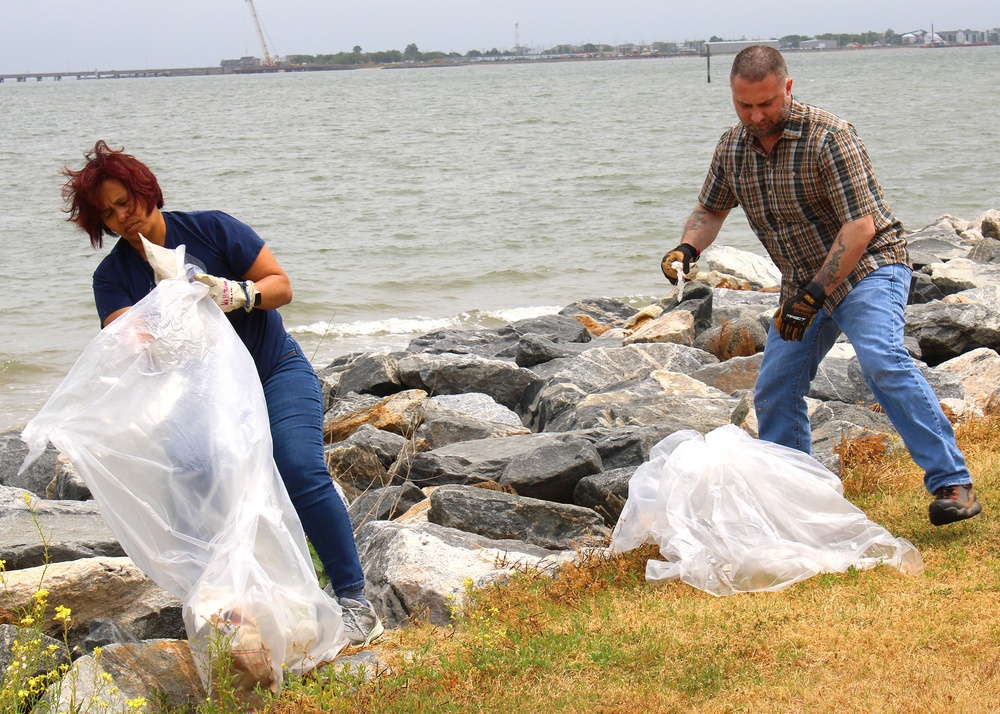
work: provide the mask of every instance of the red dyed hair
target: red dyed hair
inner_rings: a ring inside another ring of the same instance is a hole
[[[97,202],[98,193],[104,181],[112,179],[120,181],[127,189],[132,209],[137,202],[148,213],[154,206],[159,209],[163,207],[163,195],[155,176],[147,166],[133,156],[125,153],[123,149],[111,150],[104,140],[98,140],[92,150],[85,155],[86,165],[77,172],[65,167],[61,173],[68,179],[62,188],[62,195],[68,206],[63,210],[70,215],[68,219],[89,235],[92,246],[96,249],[103,245],[103,235],[116,235],[106,227],[101,216],[102,208]]]

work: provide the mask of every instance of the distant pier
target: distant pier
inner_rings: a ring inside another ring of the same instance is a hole
[[[90,80],[159,77],[178,77],[279,72],[290,71],[287,67],[229,67],[215,66],[211,67],[116,70],[92,70],[53,72],[0,74],[0,83],[11,81],[21,83],[32,81],[40,82],[46,80],[61,81],[65,78],[80,80]]]
[[[33,81],[40,82],[46,80],[60,81],[66,78],[81,80],[162,77],[182,77],[216,75],[234,75],[342,70],[358,68],[353,65],[288,65],[280,64],[275,66],[251,65],[221,66],[194,68],[137,69],[131,70],[92,70],[56,72],[0,74],[0,83],[7,81],[22,83]]]

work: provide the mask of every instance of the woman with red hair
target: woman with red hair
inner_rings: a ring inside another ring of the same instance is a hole
[[[105,234],[119,239],[94,272],[93,289],[102,329],[154,289],[154,272],[147,259],[142,239],[172,250],[184,244],[187,261],[199,266],[194,278],[209,286],[209,295],[224,312],[252,356],[263,387],[272,438],[275,463],[307,535],[330,578],[330,588],[343,609],[344,624],[352,644],[368,644],[383,634],[383,627],[363,592],[365,583],[347,511],[332,482],[324,458],[323,425],[323,399],[316,374],[297,343],[285,330],[278,308],[292,301],[290,279],[253,228],[220,211],[163,212],[163,195],[154,173],[139,160],[98,140],[81,170],[63,169],[67,180],[62,190],[70,220],[88,234],[95,249],[102,247]]]

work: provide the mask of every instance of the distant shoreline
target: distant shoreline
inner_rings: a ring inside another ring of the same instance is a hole
[[[705,58],[706,54],[702,52],[640,55],[595,56],[583,54],[511,56],[437,59],[429,61],[413,61],[397,63],[384,63],[321,65],[317,64],[297,65],[278,65],[271,67],[195,67],[118,70],[93,70],[9,73],[0,75],[0,84],[11,82],[18,83],[60,81],[64,79],[87,80],[204,76],[231,76],[306,72],[387,69],[416,69],[461,66],[490,66],[509,63],[521,64],[568,62],[674,59],[698,57]],[[845,47],[814,49],[787,48],[780,51],[792,54],[806,54],[892,50],[939,50],[1000,45],[985,43],[967,43],[964,44]],[[724,57],[735,53],[713,53],[712,57]]]

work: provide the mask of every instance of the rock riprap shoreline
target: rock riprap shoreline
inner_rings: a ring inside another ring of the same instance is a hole
[[[579,301],[552,315],[519,321],[497,329],[433,332],[414,339],[405,351],[346,354],[318,372],[326,397],[327,465],[348,502],[371,599],[390,628],[417,618],[445,625],[467,584],[496,583],[524,566],[555,570],[583,547],[603,545],[624,505],[629,478],[659,440],[682,428],[706,432],[732,422],[756,436],[753,391],[769,319],[778,305],[779,272],[766,257],[718,245],[705,252],[679,303],[671,285],[657,302],[640,307],[607,297]],[[8,665],[20,607],[28,607],[43,574],[49,602],[73,610],[69,640],[76,670],[94,671],[93,646],[104,646],[101,661],[124,697],[148,697],[157,688],[175,705],[204,697],[186,645],[180,604],[144,576],[121,549],[71,465],[51,448],[22,476],[16,474],[26,452],[17,428],[0,433],[0,550],[7,596],[0,608],[0,668]],[[912,300],[906,311],[906,344],[949,414],[962,420],[998,410],[1000,397],[1000,212],[991,209],[970,222],[947,215],[908,237],[914,268]],[[851,345],[843,340],[824,361],[809,396],[815,457],[836,473],[840,439],[875,433],[897,436],[864,381]],[[372,650],[353,657],[373,658]]]

